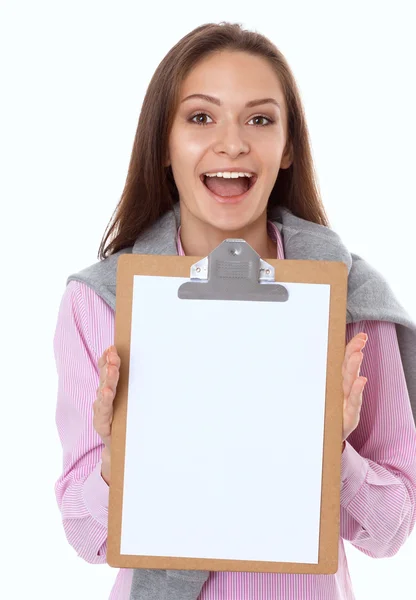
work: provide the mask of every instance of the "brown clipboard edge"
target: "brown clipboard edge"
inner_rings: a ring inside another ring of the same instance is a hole
[[[121,360],[120,375],[115,400],[112,426],[111,467],[111,478],[109,500],[107,562],[111,567],[158,569],[285,573],[302,574],[334,574],[338,569],[338,558],[340,506],[343,398],[341,370],[345,351],[346,316],[348,269],[343,262],[306,260],[266,259],[275,269],[275,282],[330,283],[330,302],[324,436],[319,554],[318,564],[217,559],[124,555],[120,554],[121,527],[127,404],[133,283],[134,275],[147,275],[181,277],[189,278],[190,267],[203,257],[189,257],[125,254],[118,258],[115,323],[115,344]]]

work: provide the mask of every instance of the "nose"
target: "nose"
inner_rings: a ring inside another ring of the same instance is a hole
[[[245,154],[250,150],[249,145],[245,137],[244,127],[240,127],[239,124],[233,123],[227,125],[220,129],[218,129],[218,136],[214,146],[214,151],[218,154],[226,154],[232,158],[238,157],[241,153]]]

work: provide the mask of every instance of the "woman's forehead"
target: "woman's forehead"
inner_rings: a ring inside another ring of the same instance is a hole
[[[257,99],[272,98],[278,103],[277,111],[283,112],[285,103],[283,89],[278,77],[270,64],[265,58],[242,52],[222,52],[206,57],[196,64],[181,84],[180,89],[180,103],[191,96],[196,99],[204,100],[203,96],[217,100],[212,103],[219,106],[226,105],[231,102],[244,105]]]

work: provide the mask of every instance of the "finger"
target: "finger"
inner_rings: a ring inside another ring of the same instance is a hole
[[[349,404],[352,408],[357,408],[355,409],[361,408],[362,403],[363,391],[367,381],[367,377],[360,376],[353,383],[350,396],[348,400]]]
[[[101,391],[99,408],[99,412],[105,419],[111,414],[113,409],[114,392],[110,387],[106,387]]]
[[[116,351],[115,346],[111,345],[109,347],[105,349],[98,361],[98,367],[101,368],[108,362],[108,356],[112,351]]]
[[[342,375],[344,375],[347,365],[353,353],[363,349],[365,346],[368,338],[367,334],[361,333],[353,337],[350,341],[346,347],[344,359],[342,367]],[[364,340],[363,336],[367,336]]]
[[[114,385],[117,385],[118,379],[118,371],[117,372],[113,369],[109,369],[109,365],[114,365],[118,369],[120,365],[120,358],[114,345],[111,345],[103,354],[100,358],[99,361],[100,370],[99,375],[99,389],[101,389],[107,385],[108,385],[115,391]]]
[[[107,435],[106,432],[112,421],[113,409],[113,403],[114,395],[111,389],[107,388],[104,388],[96,399],[93,405],[94,421],[94,427],[100,435]]]
[[[359,377],[363,358],[363,353],[360,351],[353,353],[350,357],[343,374],[343,387],[344,397],[349,397],[353,385],[355,380]]]
[[[113,415],[113,411],[106,413],[101,409],[94,414],[93,421],[93,425],[95,430],[98,434],[103,440],[105,443],[105,438],[109,438],[111,435],[111,428]]]
[[[103,352],[103,353],[98,360],[97,364],[99,368],[102,368],[105,364],[106,363],[107,349]]]
[[[107,364],[106,367],[106,377],[104,385],[110,388],[113,392],[115,394],[119,378],[119,368],[116,366],[112,364]]]
[[[116,366],[119,370],[121,361],[116,348],[115,346],[110,346],[109,351],[108,349],[107,360],[108,364],[111,364],[115,366]]]
[[[117,386],[119,379],[119,370],[121,361],[116,349],[115,346],[110,346],[107,356],[106,373],[106,380],[105,384],[112,389],[115,395]]]
[[[354,381],[358,378],[360,374],[360,370],[363,358],[363,355],[361,351],[358,351],[351,355],[345,370],[343,380],[343,389],[345,397],[349,397]]]
[[[350,340],[346,347],[345,351],[344,364],[343,366],[345,367],[352,353],[365,347],[368,337],[365,333],[359,333]]]
[[[353,337],[349,342],[346,347],[346,356],[350,355],[354,350],[354,349],[358,347],[361,348],[365,345],[368,339],[368,335],[362,332]]]
[[[107,357],[111,346],[105,350],[99,359],[97,365],[98,363],[99,371],[99,389],[101,389],[102,388],[106,377],[106,373]]]
[[[104,366],[100,368],[99,375],[99,387],[98,385],[97,393],[99,393],[101,391],[105,384],[106,378],[106,367],[104,364]]]
[[[360,377],[353,383],[351,394],[349,398],[344,400],[343,421],[343,439],[345,439],[349,436],[351,432],[355,430],[359,423],[363,396],[363,391],[367,381],[365,377]]]
[[[349,398],[347,400],[344,409],[344,416],[346,416],[353,419],[360,414],[361,408],[362,407],[363,391],[367,381],[367,378],[363,377],[359,377],[354,381]]]

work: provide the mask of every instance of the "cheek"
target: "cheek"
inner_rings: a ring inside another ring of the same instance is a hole
[[[265,159],[265,166],[268,174],[268,178],[274,182],[276,178],[281,167],[282,155],[282,150],[280,149],[277,151],[275,147],[274,148],[270,148],[270,152]]]
[[[181,141],[182,154],[189,160],[197,158],[198,159],[201,155],[211,143],[211,136],[207,135],[207,132],[201,132],[191,129],[184,131],[180,141]]]
[[[280,160],[283,150],[283,145],[281,139],[273,137],[263,139],[261,145],[259,149],[261,153],[263,161],[268,164],[277,164]]]
[[[195,137],[183,136],[179,139],[172,139],[170,146],[170,155],[172,166],[176,171],[189,179],[193,174],[198,173],[198,169],[204,156],[206,146],[202,142],[195,139]]]

